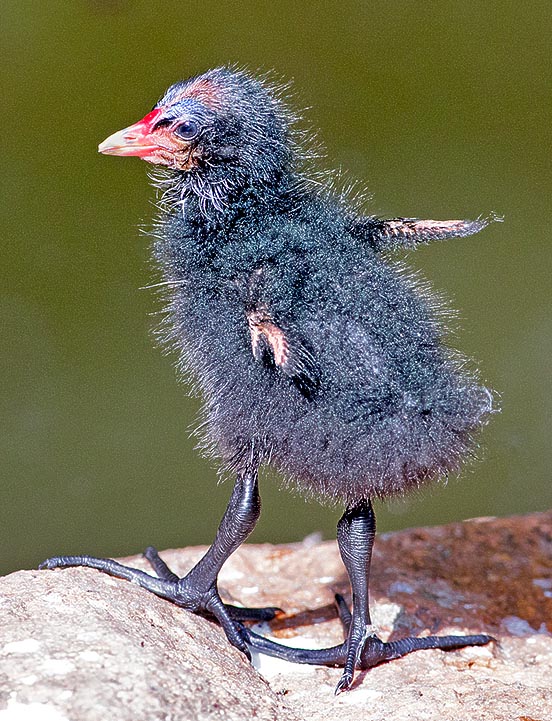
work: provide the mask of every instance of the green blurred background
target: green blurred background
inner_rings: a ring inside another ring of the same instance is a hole
[[[152,281],[147,240],[138,230],[153,214],[145,164],[138,160],[103,157],[95,149],[106,136],[143,116],[171,82],[226,62],[271,70],[294,82],[300,105],[311,107],[307,116],[329,149],[329,164],[345,168],[375,195],[368,209],[383,216],[471,217],[494,210],[506,218],[477,236],[422,248],[409,258],[462,311],[458,347],[479,360],[485,380],[501,392],[503,411],[484,432],[484,459],[446,487],[379,509],[379,530],[436,523],[480,515],[502,515],[544,509],[551,505],[550,372],[552,325],[550,316],[551,60],[552,15],[549,0],[530,4],[408,1],[317,3],[126,0],[2,0],[2,252],[0,296],[2,390],[0,564],[2,571],[32,566],[54,553],[81,552],[113,556],[138,552],[150,543],[163,547],[210,542],[230,491],[229,484],[217,485],[215,469],[197,456],[186,432],[197,410],[150,334],[159,306],[153,290],[139,290]],[[262,484],[264,513],[253,540],[290,541],[318,530],[332,538],[339,510],[304,502],[267,479]]]

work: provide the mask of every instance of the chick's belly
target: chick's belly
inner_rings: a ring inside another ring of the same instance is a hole
[[[382,465],[379,461],[366,455],[378,455],[377,430],[365,420],[357,417],[348,421],[339,418],[339,410],[323,402],[310,402],[285,378],[268,383],[244,375],[241,380],[227,387],[225,396],[210,408],[210,434],[226,464],[236,470],[252,461],[256,464],[270,463],[290,479],[301,484],[302,488],[319,495],[333,497],[348,496],[348,487],[369,484],[374,466]]]
[[[321,498],[349,502],[362,497],[383,497],[400,494],[425,482],[458,470],[462,460],[471,448],[471,433],[480,423],[480,416],[489,409],[482,405],[482,389],[476,386],[455,389],[455,411],[435,408],[431,413],[421,412],[420,406],[407,408],[403,405],[379,404],[376,413],[366,399],[361,413],[358,406],[344,407],[323,396],[309,402],[288,379],[277,374],[245,372],[231,383],[210,410],[210,436],[228,467],[238,471],[243,465],[268,463],[303,490]]]

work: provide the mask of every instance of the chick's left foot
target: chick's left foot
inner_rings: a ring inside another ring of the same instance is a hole
[[[443,636],[409,637],[394,641],[385,642],[368,630],[363,634],[351,634],[342,644],[322,649],[313,649],[295,648],[282,645],[256,633],[242,625],[242,632],[251,648],[265,654],[295,663],[340,667],[345,668],[335,689],[336,695],[351,688],[355,670],[365,670],[389,661],[400,658],[414,651],[428,649],[454,650],[470,646],[480,646],[496,640],[491,636],[484,634],[461,636]],[[352,616],[341,596],[336,595],[339,615],[346,633],[348,633]]]

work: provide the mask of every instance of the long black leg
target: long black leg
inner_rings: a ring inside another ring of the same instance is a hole
[[[353,605],[352,615],[341,595],[335,596],[339,614],[347,635],[346,641],[339,645],[324,649],[311,650],[287,647],[263,637],[244,627],[242,631],[251,647],[258,651],[293,662],[299,663],[332,666],[343,666],[344,670],[336,688],[336,694],[346,690],[351,686],[355,669],[367,669],[387,661],[401,657],[413,651],[425,649],[456,649],[468,646],[484,645],[495,639],[487,635],[410,637],[391,642],[383,642],[375,634],[370,621],[368,584],[372,550],[375,533],[375,518],[370,500],[364,500],[346,510],[339,522],[337,535],[340,552],[351,582]]]
[[[255,620],[271,620],[280,609],[272,608],[247,609],[224,604],[220,598],[217,586],[218,573],[226,560],[246,539],[254,528],[260,514],[261,503],[258,488],[257,473],[252,471],[238,475],[226,510],[220,524],[213,544],[202,558],[183,579],[171,571],[153,547],[148,547],[144,554],[156,572],[156,577],[137,569],[131,568],[112,560],[85,556],[62,556],[51,558],[42,563],[39,568],[49,568],[83,566],[95,568],[104,572],[136,583],[146,589],[191,611],[215,616],[225,631],[231,643],[250,656],[243,627],[236,621]]]
[[[376,528],[375,517],[370,500],[363,501],[345,511],[337,526],[337,540],[341,556],[351,581],[353,610],[347,637],[347,655],[342,676],[336,688],[336,694],[349,688],[352,682],[355,668],[359,666],[361,652],[369,635],[374,635],[369,612],[369,594],[368,585],[372,551]]]

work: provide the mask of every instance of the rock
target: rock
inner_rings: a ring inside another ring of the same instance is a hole
[[[478,519],[456,524],[384,534],[377,538],[371,582],[373,617],[382,637],[436,633],[489,633],[499,638],[499,644],[450,652],[423,651],[358,674],[353,690],[334,698],[333,690],[341,672],[336,669],[294,665],[255,654],[256,671],[227,641],[215,623],[194,616],[132,584],[89,569],[17,572],[0,580],[0,721],[158,721],[264,720],[277,721],[397,721],[405,719],[443,720],[544,721],[552,718],[552,512],[504,519]],[[300,545],[245,545],[228,561],[219,579],[225,598],[248,605],[278,605],[289,613],[263,630],[280,641],[298,646],[326,646],[341,642],[342,634],[333,603],[334,592],[349,594],[345,574],[334,542],[309,542]],[[205,549],[190,548],[162,554],[173,570],[183,575]],[[141,556],[123,561],[147,569]]]

